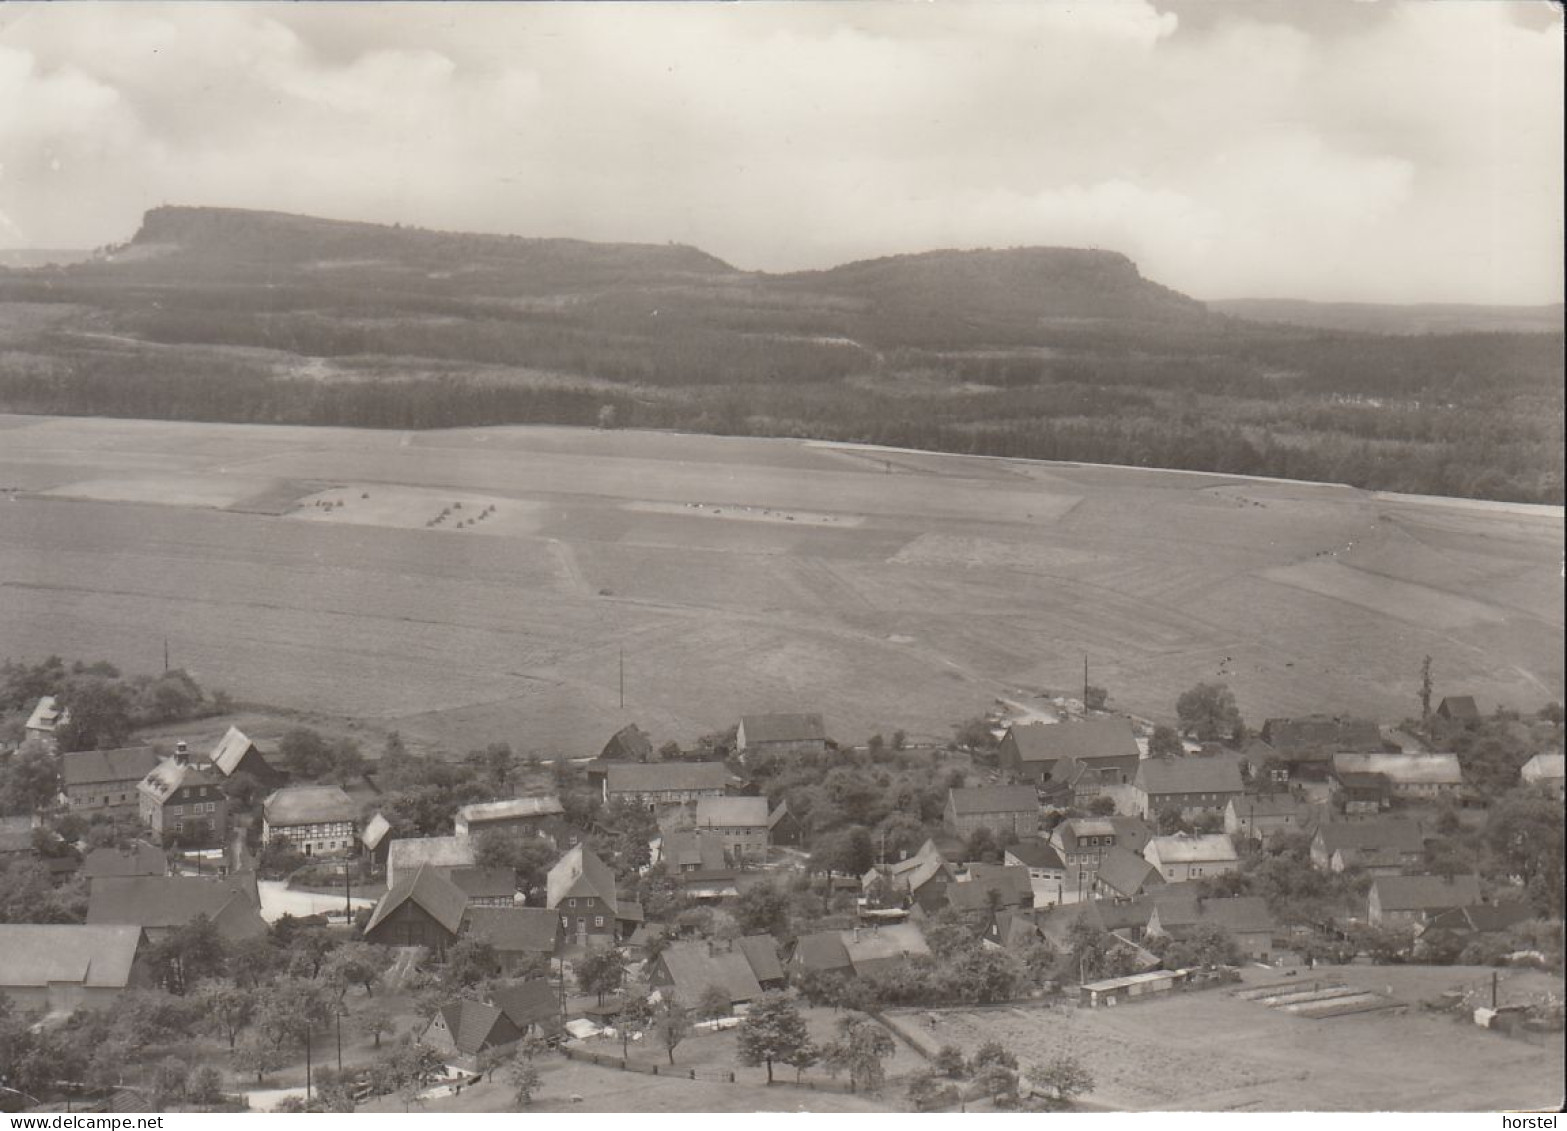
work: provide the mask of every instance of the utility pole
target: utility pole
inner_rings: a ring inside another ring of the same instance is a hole
[[[1083,700],[1085,711],[1088,707],[1089,689],[1089,660],[1088,655],[1085,651],[1084,657],[1083,678]]]
[[[343,1013],[343,1003],[339,1002],[335,1011],[336,1019],[336,1045],[337,1071],[340,1080],[343,1071],[342,1058],[342,1039],[341,1024]]]
[[[351,860],[344,863],[345,890],[345,919],[351,925],[353,921],[353,913],[351,899]]]
[[[310,1023],[307,1019],[305,1030],[306,1074],[306,1108],[310,1106],[312,1091],[312,1052]]]
[[[625,704],[625,694],[624,649],[621,648],[619,654],[619,706],[623,711]]]
[[[1491,997],[1491,1009],[1496,1010],[1498,1003],[1499,973],[1494,970],[1492,974]]]
[[[170,669],[169,646],[167,638],[164,638],[163,645],[163,670],[164,674],[168,673]]]

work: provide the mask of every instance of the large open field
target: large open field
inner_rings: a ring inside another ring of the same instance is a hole
[[[1484,1030],[1449,1015],[1425,1012],[1418,1005],[1448,988],[1488,985],[1491,971],[1483,968],[1361,967],[1320,968],[1309,977],[1385,992],[1411,1004],[1408,1011],[1316,1018],[1288,1015],[1218,988],[1095,1011],[1068,1006],[943,1011],[933,1033],[923,1012],[895,1015],[900,1027],[929,1043],[956,1044],[970,1053],[986,1040],[1001,1040],[1026,1066],[1068,1052],[1089,1067],[1097,1082],[1089,1103],[1115,1110],[1340,1111],[1455,1111],[1556,1110],[1563,1101],[1562,1036],[1558,1033],[1527,1041]],[[1562,994],[1561,980],[1539,972],[1506,973],[1502,1003],[1525,1002],[1545,993]]]
[[[1562,511],[1380,496],[1351,489],[1203,475],[897,452],[803,442],[549,428],[500,428],[418,433],[0,416],[0,657],[106,657],[130,670],[156,670],[167,638],[174,662],[244,701],[350,718],[459,750],[500,739],[542,754],[588,755],[628,719],[664,738],[687,739],[757,710],[820,709],[836,738],[859,742],[876,729],[939,737],[1013,688],[1076,688],[1085,652],[1118,707],[1161,718],[1193,682],[1225,678],[1249,719],[1310,710],[1359,711],[1396,719],[1414,711],[1421,657],[1432,655],[1439,691],[1532,709],[1563,694]],[[618,708],[618,664],[624,650],[626,708]]]

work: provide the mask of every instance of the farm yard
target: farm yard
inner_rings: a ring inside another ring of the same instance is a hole
[[[1561,509],[1382,497],[1346,488],[1121,468],[1042,464],[798,442],[545,427],[418,432],[12,417],[0,419],[0,655],[99,655],[133,671],[157,668],[167,638],[173,663],[248,703],[400,732],[414,745],[459,750],[503,739],[525,754],[590,756],[617,727],[634,720],[659,738],[687,741],[753,710],[821,710],[834,737],[856,742],[879,730],[935,741],[1015,688],[1076,688],[1086,652],[1114,707],[1165,718],[1179,692],[1205,677],[1227,680],[1249,720],[1330,708],[1396,719],[1414,711],[1421,657],[1431,654],[1440,685],[1529,710],[1562,695]],[[618,707],[618,662],[625,651],[626,708]]]
[[[941,1011],[934,1030],[927,1024],[927,1011],[893,1012],[899,1026],[929,1044],[956,1044],[969,1055],[984,1041],[999,1040],[1025,1064],[1068,1052],[1090,1068],[1097,1084],[1086,1105],[1116,1110],[1345,1111],[1438,1111],[1555,1110],[1563,1100],[1561,1033],[1537,1044],[1486,1031],[1447,1015],[1421,1012],[1417,1003],[1450,987],[1489,980],[1490,971],[1478,968],[1325,967],[1299,975],[1307,987],[1312,979],[1363,987],[1379,993],[1388,988],[1411,1005],[1406,1013],[1378,1012],[1319,1018],[1293,1016],[1216,988],[1096,1010],[1060,1005]],[[1528,972],[1513,972],[1512,994],[1544,989],[1562,995],[1561,979]]]

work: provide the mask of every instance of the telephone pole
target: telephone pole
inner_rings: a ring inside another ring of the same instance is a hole
[[[169,646],[167,638],[163,639],[163,670],[164,674],[168,673],[170,669]]]
[[[619,654],[619,706],[623,711],[625,704],[625,694],[624,649],[621,648]]]
[[[1089,660],[1088,655],[1085,651],[1083,662],[1083,700],[1085,711],[1088,707],[1089,691]]]

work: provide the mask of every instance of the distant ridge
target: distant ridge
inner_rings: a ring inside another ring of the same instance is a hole
[[[1234,299],[1208,302],[1209,310],[1248,320],[1369,333],[1406,335],[1474,332],[1557,333],[1563,332],[1564,304],[1494,306],[1471,304],[1388,304],[1310,301],[1287,299]]]

